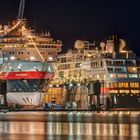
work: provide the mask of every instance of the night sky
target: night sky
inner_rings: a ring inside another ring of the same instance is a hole
[[[29,25],[33,30],[35,28],[37,32],[42,32],[42,30],[46,31],[46,29],[50,30],[52,35],[55,39],[59,39],[63,41],[63,50],[67,51],[66,50],[73,47],[75,41],[79,39],[83,40],[87,40],[91,42],[96,41],[102,41],[113,33],[117,33],[118,34],[127,41],[127,46],[139,55],[140,55],[140,2],[135,0],[131,1],[127,0],[72,0],[26,0],[26,3],[24,17],[28,19]],[[0,0],[0,24],[6,24],[13,19],[17,17],[18,13],[18,9],[20,0]]]

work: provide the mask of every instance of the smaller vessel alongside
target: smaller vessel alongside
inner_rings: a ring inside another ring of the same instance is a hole
[[[71,50],[64,54],[60,54],[58,57],[58,70],[57,70],[52,84],[61,86],[65,86],[68,90],[67,91],[70,100],[76,102],[78,105],[80,102],[80,107],[83,109],[89,105],[97,104],[97,97],[94,89],[94,81],[99,80],[101,84],[100,104],[106,106],[108,98],[109,99],[111,107],[140,108],[140,70],[139,66],[140,62],[137,58],[135,53],[127,48],[126,42],[117,35],[113,35],[105,40],[97,44],[91,43],[87,41],[82,41],[78,40],[75,44],[75,49]]]

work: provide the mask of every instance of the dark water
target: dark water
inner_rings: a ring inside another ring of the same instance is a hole
[[[139,119],[140,117],[140,113],[138,112],[103,112],[99,113],[93,112],[67,112],[69,113],[53,112],[48,113],[42,112],[26,112],[14,113],[10,112],[12,113],[0,113],[0,140],[139,140],[140,138],[140,123]]]

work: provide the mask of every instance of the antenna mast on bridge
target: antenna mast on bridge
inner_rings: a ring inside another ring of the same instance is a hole
[[[23,19],[24,10],[25,6],[25,0],[20,0],[20,2],[18,14],[18,19]]]

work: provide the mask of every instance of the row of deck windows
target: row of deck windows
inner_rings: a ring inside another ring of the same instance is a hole
[[[46,53],[49,55],[50,55],[54,54],[51,52]],[[9,52],[9,54],[15,54],[15,52]],[[18,54],[24,54],[24,52],[18,52]],[[40,52],[40,54],[45,54],[45,52]],[[29,54],[30,54],[30,52],[26,53]]]
[[[130,88],[128,87],[133,88],[139,88],[140,87],[140,83],[138,82],[129,82],[131,83],[125,82],[119,83],[115,82],[117,83],[110,83],[109,86],[111,88]]]
[[[63,57],[58,59],[58,61],[62,63],[69,62],[73,62],[76,61],[74,62],[78,61],[82,61],[83,60],[83,56],[82,55],[78,55],[75,57]]]
[[[17,54],[14,52],[9,52],[9,54]],[[24,52],[18,52],[18,54],[24,54]],[[30,52],[27,53],[30,54]]]
[[[116,61],[106,60],[106,64],[109,65],[121,66],[122,65],[130,65],[135,64],[133,60],[129,60],[121,61]]]
[[[102,67],[103,66],[103,62],[101,61],[94,61],[96,62],[91,62],[91,67],[93,68]]]
[[[82,67],[82,63],[78,63],[72,64],[73,63],[69,64],[64,64],[60,65],[58,69],[61,70],[73,68],[81,68]],[[103,66],[103,62],[102,61],[98,61],[96,62],[90,62],[92,63],[87,66],[90,66],[91,68],[95,68],[102,67]],[[63,60],[63,59],[62,58],[62,60]],[[61,62],[62,62],[62,61],[61,60]]]
[[[138,78],[138,74],[116,74],[112,73],[114,74],[109,74],[109,78],[129,78],[127,77],[132,78]]]
[[[116,68],[110,67],[106,68],[108,69],[108,72],[126,72],[126,68],[116,67],[118,68],[114,67]]]
[[[69,64],[64,64],[66,65],[60,65],[58,68],[58,70],[63,70],[72,68],[73,67]]]

